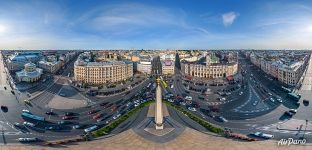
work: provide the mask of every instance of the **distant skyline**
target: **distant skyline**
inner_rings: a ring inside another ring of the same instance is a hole
[[[241,49],[312,49],[312,1],[304,0],[234,0],[198,0],[194,1],[188,0],[151,0],[147,1],[141,0],[120,0],[108,1],[94,0],[90,1],[84,0],[0,0],[0,49],[105,49]]]

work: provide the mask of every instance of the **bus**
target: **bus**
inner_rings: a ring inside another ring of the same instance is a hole
[[[23,117],[32,119],[38,121],[45,121],[45,118],[43,117],[38,116],[28,113],[23,112],[21,116]]]
[[[84,129],[84,132],[89,133],[87,132],[91,132],[97,129],[98,127],[99,126],[95,125],[93,126],[92,126],[88,128]]]
[[[291,93],[292,92],[291,89],[287,88],[283,86],[281,87],[284,92]]]
[[[298,101],[301,97],[302,96],[294,93],[288,93],[287,96],[289,98],[293,100],[294,100]]]

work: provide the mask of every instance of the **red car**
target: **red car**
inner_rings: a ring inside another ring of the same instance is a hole
[[[117,110],[117,106],[115,104],[111,109],[112,112],[115,112]]]
[[[93,119],[98,119],[103,116],[102,115],[102,114],[99,113],[97,114],[94,116],[93,115]]]
[[[62,119],[65,120],[70,120],[74,118],[71,116],[63,116]]]

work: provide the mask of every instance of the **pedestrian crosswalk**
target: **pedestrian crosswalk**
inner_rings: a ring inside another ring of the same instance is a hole
[[[235,98],[236,99],[225,100],[227,101],[213,102],[207,102],[207,105],[212,106],[220,105],[231,102],[237,99]]]
[[[312,131],[296,130],[290,130],[284,129],[280,129],[279,126],[280,123],[277,123],[269,125],[256,128],[257,130],[261,130],[265,131],[278,133],[289,134],[302,134],[304,133],[306,135],[312,135]]]

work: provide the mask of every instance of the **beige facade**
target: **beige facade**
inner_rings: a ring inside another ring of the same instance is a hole
[[[218,78],[227,76],[234,75],[237,73],[238,65],[237,63],[221,64],[206,65],[189,63],[182,63],[181,68],[182,66],[182,71],[185,75],[194,76],[192,77],[210,78]]]
[[[39,61],[38,66],[40,68],[41,68],[46,72],[52,73],[56,73],[62,66],[62,65],[61,61],[55,61],[51,62],[45,61]]]
[[[175,71],[174,61],[170,60],[166,60],[162,62],[162,74],[165,75],[173,75]]]
[[[280,67],[278,70],[278,79],[279,81],[284,83],[288,85],[295,86],[298,82],[302,75],[303,70],[304,72],[304,67],[302,62],[298,62],[289,66],[283,65],[281,69]]]
[[[74,76],[75,80],[82,83],[86,83],[94,85],[97,85],[105,83],[111,83],[125,80],[133,76],[133,63],[131,62],[116,61],[106,62],[82,62],[78,59],[75,63],[74,70]]]
[[[258,67],[266,73],[277,79],[281,82],[288,85],[293,86],[297,84],[301,77],[304,70],[304,67],[307,62],[307,57],[303,57],[302,60],[298,60],[297,62],[288,63],[284,63],[279,60],[269,60],[262,56],[263,55],[258,55],[254,53],[250,53],[250,59],[252,63]]]

